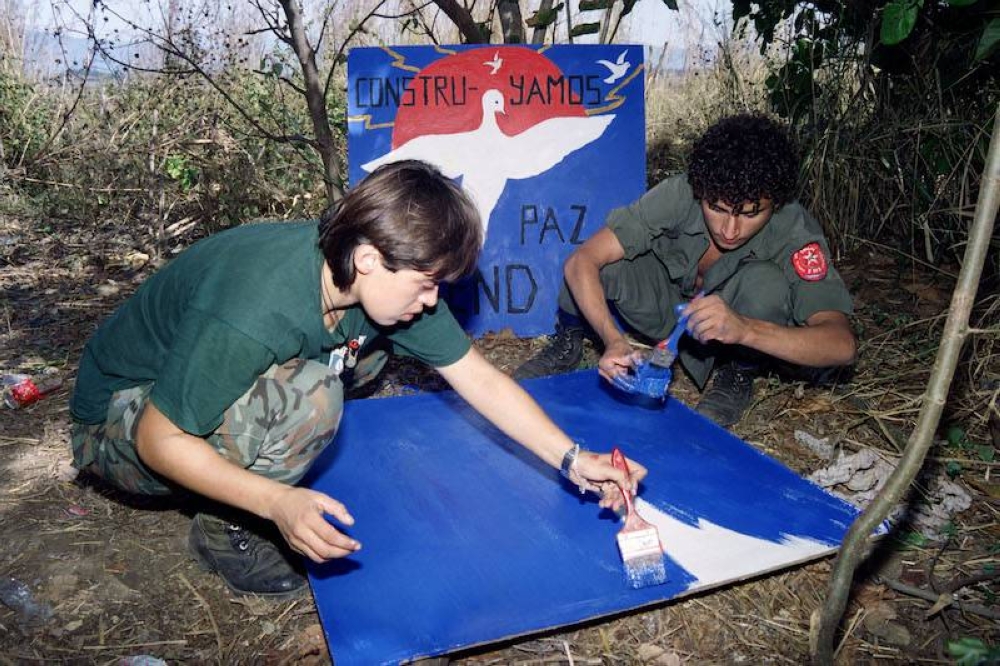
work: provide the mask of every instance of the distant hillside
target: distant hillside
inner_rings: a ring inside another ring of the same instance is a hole
[[[92,43],[87,39],[79,36],[64,34],[56,36],[49,32],[40,30],[30,30],[25,35],[24,58],[25,74],[45,79],[66,75],[81,75],[90,59]],[[91,66],[90,77],[96,79],[114,78],[122,74],[120,66],[98,55]]]

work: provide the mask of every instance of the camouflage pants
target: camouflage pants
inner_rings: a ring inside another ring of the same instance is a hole
[[[222,424],[204,439],[225,458],[250,471],[283,483],[293,484],[302,478],[315,459],[333,438],[342,416],[344,388],[337,374],[318,361],[295,359],[268,369],[247,392],[225,411]],[[144,495],[160,495],[174,493],[178,487],[145,466],[136,450],[136,429],[153,387],[151,383],[116,392],[112,397],[106,421],[100,424],[73,424],[72,443],[75,467],[93,473],[123,490]]]

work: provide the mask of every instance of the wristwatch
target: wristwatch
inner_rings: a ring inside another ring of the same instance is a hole
[[[560,472],[563,477],[570,479],[571,472],[574,471],[576,463],[580,450],[580,445],[576,442],[564,455],[560,467]]]

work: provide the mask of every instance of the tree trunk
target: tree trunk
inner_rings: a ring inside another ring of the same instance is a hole
[[[305,85],[305,95],[315,137],[315,147],[322,160],[327,197],[331,205],[343,197],[341,173],[335,150],[335,145],[327,111],[323,84],[317,68],[315,51],[310,44],[306,35],[300,7],[297,0],[279,0],[285,14],[292,40],[292,46],[302,69]]]
[[[545,36],[548,26],[543,26],[539,27],[535,27],[532,36],[532,44],[540,45],[544,44]],[[536,15],[541,15],[546,14],[552,9],[552,0],[541,0],[537,10]]]
[[[433,0],[436,5],[447,15],[458,28],[465,43],[471,44],[488,43],[486,39],[473,19],[470,12],[465,8],[461,6],[454,0]]]
[[[524,42],[524,29],[522,16],[519,3],[519,0],[498,0],[497,7],[503,35],[504,44],[519,44]]]
[[[177,0],[169,0],[165,19],[165,31],[167,44],[175,44],[175,28],[178,24],[180,11]],[[175,55],[168,51],[162,51],[163,58],[162,63],[162,70],[167,71],[180,68],[180,63]]]
[[[569,1],[565,3],[566,24],[566,31],[567,41],[570,45],[574,43],[574,38],[572,32],[573,27],[572,20],[572,14]]]

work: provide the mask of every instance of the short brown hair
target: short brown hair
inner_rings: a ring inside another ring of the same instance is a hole
[[[463,190],[431,165],[417,160],[406,160],[380,166],[350,190],[341,202],[324,213],[320,219],[320,248],[331,270],[334,284],[341,289],[350,287],[356,276],[353,258],[354,251],[360,244],[370,244],[382,254],[385,267],[392,271],[407,269],[428,273],[440,281],[451,282],[470,274],[475,268],[483,239],[483,228],[478,210]]]

